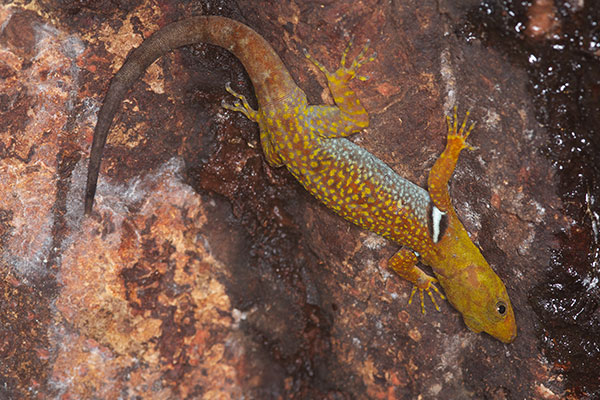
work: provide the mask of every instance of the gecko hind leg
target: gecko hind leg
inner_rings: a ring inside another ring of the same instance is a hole
[[[225,85],[226,91],[238,99],[233,102],[233,104],[229,104],[224,99],[221,104],[223,108],[233,111],[239,112],[245,115],[249,119],[254,122],[258,122],[258,112],[251,107],[247,101],[246,97],[234,91],[231,87],[229,82]]]
[[[372,55],[368,57],[365,55],[370,47],[370,40],[367,41],[360,52],[357,57],[354,58],[350,66],[351,67],[346,67],[346,58],[353,44],[353,37],[349,42],[342,55],[342,58],[340,63],[341,67],[340,69],[343,69],[347,71],[351,71],[354,73],[350,79],[355,77],[361,81],[365,81],[369,79],[369,77],[365,75],[358,75],[358,70],[364,65],[369,62],[374,61],[377,55],[375,51]]]
[[[282,166],[284,164],[282,158],[277,153],[271,141],[271,136],[268,128],[265,124],[265,120],[260,118],[260,113],[252,108],[247,101],[246,97],[236,92],[231,88],[230,83],[227,83],[225,87],[227,92],[234,96],[238,100],[234,100],[233,104],[229,104],[223,100],[221,104],[223,108],[233,111],[239,112],[245,115],[249,120],[259,123],[260,135],[260,139],[264,154],[268,164],[274,168]]]
[[[376,52],[370,56],[366,55],[370,45],[368,41],[359,54],[348,66],[347,56],[353,43],[352,39],[344,51],[340,62],[341,66],[334,72],[330,72],[326,67],[316,60],[304,49],[305,56],[326,76],[329,88],[336,106],[314,106],[309,109],[314,121],[320,121],[323,127],[319,134],[324,137],[344,137],[366,128],[369,124],[369,117],[367,112],[360,102],[355,92],[349,87],[348,82],[357,76],[359,80],[367,80],[366,76],[358,75],[358,70],[365,64],[375,59]]]
[[[375,52],[370,56],[366,57],[366,53],[370,47],[370,41],[368,40],[361,51],[353,60],[350,66],[346,65],[347,56],[351,48],[352,48],[354,39],[352,38],[347,45],[341,56],[340,66],[336,71],[332,73],[322,64],[311,56],[309,52],[305,49],[302,49],[307,59],[311,61],[320,71],[324,73],[327,78],[329,85],[337,87],[341,85],[345,88],[347,83],[355,77],[363,81],[367,80],[369,77],[362,75],[358,75],[358,70],[367,63],[375,60],[377,53]]]

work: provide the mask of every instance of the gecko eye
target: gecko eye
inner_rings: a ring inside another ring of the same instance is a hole
[[[506,312],[507,308],[505,303],[502,301],[498,301],[500,302],[496,303],[496,309],[498,313],[502,316],[504,316]]]

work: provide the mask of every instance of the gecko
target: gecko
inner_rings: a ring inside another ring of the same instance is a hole
[[[448,186],[461,150],[471,148],[466,141],[474,125],[467,126],[468,111],[461,124],[455,108],[453,115],[447,117],[448,130],[446,147],[431,169],[425,189],[403,178],[381,160],[346,138],[368,127],[369,115],[348,83],[353,79],[366,80],[359,72],[360,67],[375,59],[375,54],[368,56],[369,41],[352,61],[346,60],[353,40],[342,53],[340,67],[332,73],[304,50],[306,56],[326,77],[335,105],[310,105],[302,88],[298,87],[280,58],[265,39],[249,27],[232,19],[216,16],[194,16],[167,25],[142,42],[127,58],[112,80],[98,115],[90,154],[84,206],[86,215],[91,214],[103,151],[113,118],[127,92],[157,58],[179,47],[202,42],[222,47],[235,55],[247,70],[258,102],[258,110],[253,109],[244,96],[237,93],[227,83],[224,88],[235,98],[232,103],[223,102],[223,108],[241,113],[259,125],[261,148],[270,167],[286,167],[302,186],[329,208],[347,220],[400,245],[400,249],[388,261],[389,268],[413,285],[408,304],[412,302],[415,292],[419,294],[422,312],[425,313],[424,292],[428,295],[436,309],[440,310],[434,295],[446,300],[460,312],[467,327],[476,333],[484,332],[505,343],[511,343],[517,334],[514,312],[503,282],[493,270],[470,238],[452,206]],[[432,268],[433,277],[419,268],[419,262]],[[440,284],[444,294],[435,285]]]

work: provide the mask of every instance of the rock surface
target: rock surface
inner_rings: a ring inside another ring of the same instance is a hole
[[[452,31],[472,1],[459,8],[450,1],[280,1],[245,1],[37,2],[25,7],[0,7],[0,232],[1,258],[0,397],[12,398],[278,398],[451,399],[462,398],[563,398],[563,384],[538,350],[537,319],[526,298],[549,262],[554,233],[569,222],[561,213],[552,166],[538,151],[547,138],[535,119],[525,86],[525,74],[493,49],[459,40]],[[97,112],[110,79],[131,49],[168,22],[201,13],[223,15],[247,23],[270,42],[313,103],[331,103],[324,76],[302,56],[303,47],[333,70],[350,36],[359,45],[369,38],[379,57],[365,68],[370,80],[353,84],[371,116],[371,126],[353,139],[387,163],[401,175],[421,185],[445,143],[445,115],[455,104],[479,123],[469,142],[478,149],[463,153],[450,187],[454,203],[463,223],[509,290],[519,327],[518,338],[511,346],[468,330],[454,309],[444,302],[441,314],[431,310],[423,317],[417,305],[407,306],[411,286],[386,270],[386,260],[398,247],[345,222],[312,198],[285,170],[270,169],[261,154],[257,125],[220,107],[226,81],[254,101],[251,85],[240,63],[224,50],[203,44],[181,49],[157,61],[126,98],[109,136],[93,216],[83,218],[83,194],[88,154]]]

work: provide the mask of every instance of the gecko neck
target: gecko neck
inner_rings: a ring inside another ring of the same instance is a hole
[[[459,271],[474,263],[483,264],[488,265],[478,248],[473,243],[464,227],[453,209],[448,211],[448,226],[445,233],[438,243],[433,246],[433,250],[421,255],[422,259],[426,264],[431,266],[434,272],[446,276]]]

